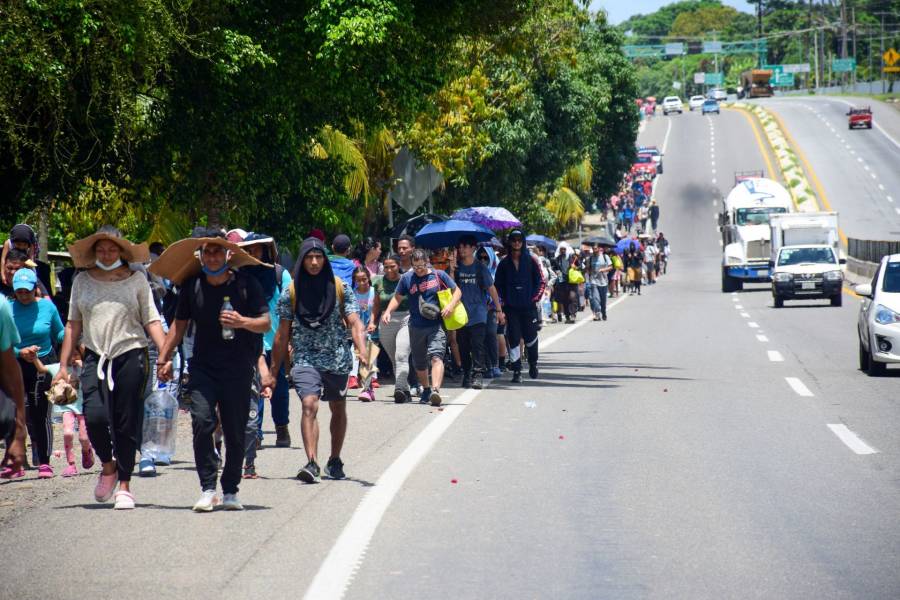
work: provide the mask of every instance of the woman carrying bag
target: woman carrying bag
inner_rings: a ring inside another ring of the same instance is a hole
[[[165,339],[151,289],[145,276],[130,270],[129,262],[148,263],[149,253],[146,244],[136,245],[122,237],[114,227],[104,227],[97,233],[74,243],[69,249],[75,268],[87,269],[74,279],[68,320],[61,352],[59,372],[54,380],[66,380],[75,345],[80,342],[85,347],[82,376],[83,406],[90,441],[102,463],[102,469],[94,490],[94,497],[99,502],[106,502],[115,496],[115,509],[134,509],[135,503],[129,486],[143,421],[143,394],[148,372],[148,334],[159,348],[163,348]]]

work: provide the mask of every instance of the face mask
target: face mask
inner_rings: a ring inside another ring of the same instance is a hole
[[[104,265],[101,261],[97,260],[95,261],[95,265],[102,270],[107,271],[111,271],[120,267],[124,264],[121,259],[117,259],[113,264],[109,265]]]
[[[221,269],[214,271],[210,269],[204,265],[202,267],[202,271],[208,276],[217,276],[222,274],[226,272],[229,267],[226,262]]]

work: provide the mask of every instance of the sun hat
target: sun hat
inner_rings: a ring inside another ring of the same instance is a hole
[[[37,283],[37,277],[35,271],[29,268],[20,268],[15,273],[12,280],[12,286],[15,291],[22,289],[29,291],[33,291]]]
[[[257,260],[236,244],[220,237],[204,237],[200,238],[188,238],[180,240],[170,245],[157,260],[152,263],[148,270],[155,275],[168,279],[177,285],[181,284],[190,277],[197,274],[201,271],[201,265],[197,251],[207,244],[219,245],[232,252],[227,264],[232,268],[238,268],[251,265],[260,266],[272,266]]]
[[[118,245],[121,250],[123,260],[130,263],[147,263],[151,259],[147,243],[135,244],[127,239],[107,232],[98,232],[75,242],[68,247],[74,266],[82,269],[94,267],[96,259],[94,249],[97,242],[104,240],[108,240]]]

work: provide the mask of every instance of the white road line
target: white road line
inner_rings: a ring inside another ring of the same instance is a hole
[[[716,170],[714,166],[711,170],[714,175],[716,174]]]
[[[872,171],[871,176],[873,179],[877,179],[877,175],[873,172]]]
[[[339,599],[344,596],[363,560],[369,544],[384,514],[403,485],[416,467],[466,408],[482,390],[466,390],[445,407],[416,437],[385,471],[362,499],[321,565],[304,596],[305,600],[324,600]],[[592,321],[589,317],[540,342],[541,346],[545,348]],[[610,309],[629,297],[624,296],[609,304]]]
[[[712,178],[712,183],[714,186],[717,182],[716,178]]]
[[[858,162],[862,163],[863,161],[862,157],[857,157]]]
[[[871,168],[867,165],[864,165],[864,170],[869,171],[870,169]]]
[[[672,126],[672,120],[667,120],[667,128],[666,133],[662,147],[662,153],[665,154]]]
[[[760,342],[766,343],[769,341],[766,335],[756,335],[757,340]]]
[[[735,302],[739,302],[739,300],[736,294],[733,294],[732,297],[732,301]]]
[[[745,312],[741,312],[740,315],[741,317],[746,318],[750,318],[750,317],[749,313]]]
[[[814,395],[808,388],[799,378],[793,377],[785,377],[786,381],[794,391],[796,393],[800,396],[807,397],[813,397]]]
[[[768,359],[772,362],[783,362],[784,359],[780,352],[771,350],[767,351]]]
[[[752,322],[752,321],[747,323],[749,328],[755,328],[753,329],[759,328],[759,326],[756,322]]]
[[[894,202],[894,200],[892,196],[888,196],[886,197],[888,202]]]
[[[743,310],[743,305],[739,304],[735,304],[734,307],[739,310]]]
[[[868,445],[855,433],[848,428],[843,424],[828,424],[827,427],[847,446],[855,453],[859,455],[866,455],[878,453],[879,451]]]
[[[856,150],[850,149],[850,154],[856,154],[855,151]]]
[[[879,183],[878,186],[880,190],[884,191],[885,189],[884,185]]]
[[[895,208],[895,212],[898,214],[900,214],[900,208]]]

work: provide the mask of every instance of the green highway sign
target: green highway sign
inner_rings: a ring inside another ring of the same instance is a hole
[[[774,74],[772,82],[773,86],[786,87],[793,87],[795,83],[794,78],[794,73],[779,72]]]
[[[722,85],[724,80],[723,73],[704,73],[704,85]]]
[[[856,70],[856,62],[855,58],[848,58],[846,59],[833,59],[832,61],[831,68],[833,72],[852,72]]]

